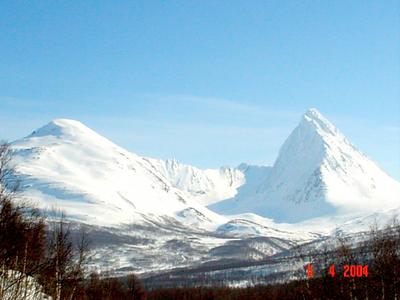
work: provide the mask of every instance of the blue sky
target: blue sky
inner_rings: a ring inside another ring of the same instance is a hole
[[[272,164],[281,145],[307,108],[316,107],[342,131],[356,146],[379,163],[390,174],[400,180],[400,2],[389,1],[0,1],[0,139],[14,140],[55,118],[70,118],[79,120],[120,145],[138,154],[163,158],[171,157],[202,167],[215,167],[221,165],[236,165],[243,161],[258,164]]]

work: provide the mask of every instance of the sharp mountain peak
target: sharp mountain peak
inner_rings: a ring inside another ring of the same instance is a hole
[[[321,136],[331,135],[335,135],[339,137],[344,138],[343,134],[341,134],[339,130],[324,116],[315,108],[311,108],[306,111],[303,115],[298,127],[299,127],[304,131],[310,131],[308,130],[314,131]]]

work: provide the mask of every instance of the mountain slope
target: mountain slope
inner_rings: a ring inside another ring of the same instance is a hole
[[[216,202],[234,197],[237,192],[238,187],[244,183],[245,179],[244,175],[240,170],[227,167],[223,167],[219,169],[210,169],[202,170],[192,166],[179,163],[176,159],[168,160],[164,160],[148,159],[171,183],[175,187],[186,192],[197,202],[203,205],[208,205]]]
[[[303,118],[301,122],[282,147],[278,160],[272,168],[242,164],[235,169],[225,168],[214,170],[203,170],[171,160],[165,161],[142,157],[124,150],[77,121],[61,119],[53,121],[24,138],[12,144],[18,172],[24,188],[23,196],[32,199],[42,208],[57,208],[65,210],[69,220],[85,223],[94,243],[94,265],[122,275],[131,270],[142,273],[227,259],[241,260],[245,259],[258,260],[286,250],[295,245],[320,240],[333,233],[344,233],[364,228],[376,217],[386,220],[399,210],[392,210],[385,213],[371,213],[316,219],[294,224],[278,224],[272,220],[250,213],[227,216],[218,215],[201,204],[217,203],[210,206],[226,207],[221,212],[255,212],[279,221],[294,221],[322,215],[350,207],[342,204],[335,196],[336,189],[355,189],[355,193],[361,190],[368,196],[365,203],[355,197],[348,201],[353,205],[363,204],[366,210],[374,210],[377,194],[383,206],[400,206],[396,197],[398,183],[391,179],[372,162],[358,151],[327,121],[316,110],[311,110]],[[364,177],[372,179],[376,186],[373,193]],[[394,195],[391,199],[383,195],[383,190]]]
[[[18,171],[24,185],[24,195],[38,203],[40,207],[48,208],[57,207],[65,210],[71,218],[88,223],[101,225],[127,223],[141,220],[143,216],[168,216],[176,218],[183,222],[193,222],[211,225],[225,221],[225,219],[191,200],[189,195],[171,185],[170,181],[149,160],[124,150],[80,123],[72,120],[58,119],[35,131],[25,138],[13,143],[13,147]]]
[[[304,114],[300,123],[290,135],[281,148],[277,159],[267,178],[254,190],[253,194],[243,194],[239,192],[236,197],[210,206],[215,211],[226,214],[250,212],[273,218],[278,221],[289,222],[294,222],[337,212],[367,211],[373,211],[392,208],[400,206],[400,184],[384,172],[371,160],[359,151],[325,118],[316,109],[311,109]]]
[[[284,230],[274,228],[274,223],[257,216],[235,216],[230,218],[216,214],[197,202],[199,199],[206,202],[218,200],[233,196],[240,185],[251,187],[252,180],[262,178],[269,169],[243,165],[238,169],[223,168],[216,170],[202,170],[173,161],[164,161],[141,157],[119,147],[77,121],[60,119],[51,122],[21,140],[15,141],[12,145],[17,171],[23,185],[23,196],[45,209],[61,209],[65,211],[69,222],[84,224],[93,243],[94,263],[97,267],[114,270],[116,275],[133,269],[137,272],[145,272],[237,257],[241,259],[261,259],[297,244],[316,239],[321,235],[296,229]],[[251,180],[243,185],[245,173]]]

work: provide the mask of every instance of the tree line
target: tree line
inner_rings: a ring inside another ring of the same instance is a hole
[[[302,262],[304,267],[296,275],[297,279],[281,283],[251,286],[243,288],[213,287],[194,287],[158,288],[148,292],[148,299],[235,299],[259,299],[282,300],[300,299],[304,300],[319,299],[347,299],[351,300],[388,299],[400,300],[400,223],[394,218],[391,223],[383,228],[378,228],[375,222],[368,231],[363,234],[358,242],[354,241],[354,237],[342,238],[337,238],[335,242],[336,246],[328,245],[319,250],[310,251],[309,247],[298,247],[295,252]],[[310,264],[312,268],[312,276],[307,277],[307,272]]]

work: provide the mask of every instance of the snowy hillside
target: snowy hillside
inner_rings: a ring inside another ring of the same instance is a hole
[[[224,222],[225,218],[220,216],[191,200],[188,194],[172,186],[170,182],[152,161],[129,152],[114,144],[77,121],[60,119],[53,121],[24,138],[13,143],[13,147],[16,159],[17,169],[24,185],[24,195],[38,203],[40,207],[49,209],[56,207],[65,210],[70,217],[76,220],[90,224],[104,225],[136,222],[141,220],[143,215],[179,217],[183,222],[190,222],[201,223],[206,226],[211,224]]]
[[[316,109],[310,109],[302,118],[301,122],[288,138],[280,150],[279,155],[267,178],[256,188],[250,193],[238,193],[234,198],[216,204],[209,207],[220,213],[229,214],[251,212],[275,219],[281,222],[295,222],[334,213],[369,212],[385,209],[400,207],[400,184],[389,176],[371,160],[359,151],[325,118]]]
[[[273,228],[274,224],[264,218],[246,215],[227,217],[214,213],[197,202],[209,203],[234,196],[240,186],[251,190],[253,180],[263,178],[270,169],[242,165],[239,169],[223,168],[215,170],[204,170],[181,164],[173,160],[164,161],[141,157],[125,150],[75,120],[55,120],[12,144],[18,173],[23,185],[23,196],[44,209],[58,208],[65,211],[69,221],[85,224],[94,242],[94,267],[119,270],[142,272],[195,264],[220,259],[260,259],[291,247],[296,244],[310,241],[320,237],[320,235],[296,229],[287,231]],[[249,181],[245,182],[244,176],[248,176]]]
[[[224,260],[260,260],[287,250],[294,246],[312,241],[316,244],[330,236],[352,234],[366,230],[375,219],[389,221],[400,209],[399,183],[392,179],[373,162],[352,146],[340,132],[315,110],[310,110],[303,117],[299,125],[286,140],[273,167],[255,166],[242,164],[237,167],[204,170],[172,160],[161,160],[139,156],[116,145],[77,121],[61,119],[55,120],[12,144],[15,161],[23,189],[22,195],[44,209],[63,209],[67,214],[68,220],[86,226],[93,240],[93,268],[112,270],[116,274],[132,271],[143,273]]]

